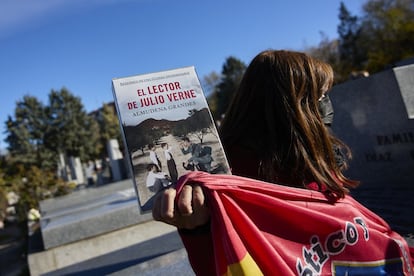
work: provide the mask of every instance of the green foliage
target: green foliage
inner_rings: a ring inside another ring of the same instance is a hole
[[[338,39],[330,41],[327,39],[322,40],[319,46],[307,50],[311,55],[321,59],[331,64],[336,74],[336,83],[342,82],[348,80],[352,72],[367,71],[371,74],[378,72],[393,66],[398,62],[414,56],[414,4],[412,0],[370,0],[364,3],[363,10],[364,12],[360,18],[351,14],[342,2],[339,11]]]
[[[3,189],[0,185],[0,223],[4,221],[6,214],[6,209],[8,205],[6,195],[5,189]]]
[[[207,97],[207,102],[211,112],[214,120],[216,121],[218,120],[220,116],[218,114],[218,98],[216,93],[214,93]]]
[[[111,139],[119,139],[121,138],[120,133],[120,129],[118,117],[117,118],[116,113],[114,105],[106,104],[104,104],[102,108],[101,115],[101,120],[99,120],[102,139],[105,141],[107,141]]]
[[[5,211],[7,207],[8,204],[6,196],[6,191],[7,193],[6,186],[6,182],[5,180],[6,176],[4,170],[5,165],[5,161],[4,158],[0,157],[0,222],[2,222],[5,217]]]
[[[58,186],[64,183],[61,179],[57,178],[57,177],[54,171],[49,171],[43,170],[35,166],[31,166],[30,168],[19,174],[23,176],[15,185],[15,189],[16,187],[19,195],[20,195],[22,203],[27,209],[34,208],[38,208],[38,203],[39,201],[49,197],[55,193]]]
[[[35,97],[29,96],[25,96],[21,101],[17,102],[15,112],[15,119],[13,120],[10,116],[6,122],[6,126],[8,134],[6,140],[9,145],[9,151],[15,162],[28,166],[33,165],[39,165],[49,169],[54,166],[53,157],[52,159],[53,153],[47,146],[45,143],[46,138],[49,127],[48,123],[49,121],[47,116],[45,107]]]
[[[11,160],[3,160],[0,169],[0,213],[7,203],[5,200],[5,195],[9,192],[15,192],[20,197],[16,207],[19,221],[25,221],[26,219],[27,211],[31,208],[37,208],[38,210],[39,201],[49,197],[57,195],[58,188],[62,186],[68,186],[62,180],[57,177],[55,171],[42,169],[37,166],[32,165],[28,166],[25,164],[16,163]],[[68,193],[70,189],[66,189],[66,193]]]
[[[59,182],[55,184],[53,196],[56,197],[62,196],[68,194],[72,191],[77,187],[77,184],[73,182],[65,183],[67,182]]]
[[[338,29],[339,41],[338,46],[339,62],[340,66],[337,70],[337,73],[341,74],[342,79],[345,80],[349,75],[350,71],[358,71],[363,70],[364,64],[367,56],[366,49],[363,45],[363,39],[361,31],[361,26],[358,17],[350,14],[345,5],[341,1],[340,7],[339,18],[340,22],[337,29]]]
[[[369,46],[368,53],[368,57],[366,65],[366,69],[371,72],[377,72],[402,60],[414,56],[414,4],[412,0],[370,0],[364,6],[365,16],[362,25],[364,33],[364,38]]]
[[[102,139],[99,123],[90,116],[86,116],[82,130],[83,143],[78,146],[83,152],[85,154],[79,154],[79,157],[84,161],[91,159],[95,159],[102,156],[102,152],[106,152],[105,142],[107,141]]]
[[[99,125],[99,130],[101,143],[99,144],[103,147],[99,152],[106,152],[106,148],[105,146],[107,142],[112,139],[117,139],[118,141],[122,141],[119,122],[118,118],[116,114],[115,106],[112,104],[104,104],[97,117],[97,121]],[[122,143],[119,144],[122,145]]]
[[[331,65],[333,68],[338,69],[340,68],[340,63],[338,49],[338,45],[339,41],[337,40],[330,40],[327,36],[322,33],[322,38],[318,46],[309,48],[305,51],[309,54],[314,57],[324,61]],[[338,74],[338,70],[335,70],[335,73]],[[338,77],[337,74],[336,77]]]
[[[213,105],[212,115],[215,120],[219,120],[224,113],[226,112],[227,108],[232,100],[234,94],[237,90],[239,84],[246,68],[245,64],[237,58],[231,56],[228,57],[223,65],[221,75],[221,80],[216,85],[212,93],[209,98],[209,103]]]
[[[49,95],[49,105],[44,105],[34,97],[27,95],[17,102],[14,117],[9,116],[6,122],[8,148],[9,152],[7,160],[3,159],[0,174],[0,194],[12,190],[20,195],[19,211],[23,219],[28,208],[37,206],[38,202],[46,197],[67,194],[73,187],[65,183],[56,176],[58,156],[62,153],[68,156],[80,157],[83,161],[95,158],[101,157],[104,149],[104,139],[109,136],[108,129],[113,127],[113,118],[107,119],[109,111],[104,108],[104,121],[109,125],[105,128],[101,128],[96,118],[87,114],[84,109],[80,99],[72,94],[65,87],[59,91],[52,90]],[[115,127],[119,132],[119,126]],[[115,113],[112,109],[113,117]]]
[[[209,74],[203,77],[203,81],[202,81],[207,101],[211,112],[214,118],[218,117],[217,111],[218,113],[218,101],[217,94],[218,86],[220,82],[220,75],[213,71]]]
[[[45,106],[34,97],[26,96],[21,101],[17,102],[14,119],[10,115],[6,122],[8,149],[12,157],[13,155],[13,161],[26,166],[36,165],[46,169],[52,169],[56,168],[59,153],[63,153],[69,156],[78,156],[83,160],[87,160],[99,156],[103,149],[101,137],[102,132],[96,120],[87,114],[83,107],[80,98],[74,96],[66,89],[64,88],[59,91],[52,90],[49,95],[49,105]]]
[[[81,102],[80,98],[76,97],[70,93],[67,89],[64,88],[59,91],[52,90],[49,96],[49,106],[47,107],[50,128],[48,133],[49,135],[47,141],[50,148],[54,149],[56,153],[64,153],[68,156],[79,156],[82,160],[86,160],[92,155],[96,154],[96,150],[93,146],[97,144],[99,137],[99,127],[95,121],[90,117],[86,113]]]

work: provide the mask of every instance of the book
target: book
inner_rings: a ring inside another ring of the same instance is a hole
[[[126,156],[141,212],[151,211],[154,197],[159,190],[174,184],[179,178],[190,171],[198,170],[216,174],[230,174],[230,168],[205,96],[194,66],[119,78],[112,79],[113,93],[124,142]]]

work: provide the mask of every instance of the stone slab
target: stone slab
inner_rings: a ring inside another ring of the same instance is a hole
[[[113,194],[113,193],[118,191],[127,190],[134,187],[131,179],[121,181],[115,182],[106,185],[98,186],[94,186],[87,188],[81,188],[72,192],[72,193],[67,195],[49,199],[44,200],[39,203],[40,208],[43,216],[48,214],[50,212],[54,212],[58,209],[65,209],[70,208],[78,204],[83,203],[87,201],[93,201],[107,195]]]
[[[132,186],[132,180],[109,184],[98,188],[86,188],[75,192],[69,195],[59,198],[42,202],[40,206],[42,215],[41,222],[41,231],[43,239],[44,248],[47,249],[109,232],[143,222],[153,219],[150,213],[141,214],[134,190]]]
[[[403,66],[395,68],[393,70],[404,102],[409,119],[414,119],[414,65],[406,65],[408,66]]]
[[[335,112],[333,127],[333,132],[351,148],[353,155],[349,170],[344,173],[352,178],[361,181],[361,186],[352,192],[356,199],[381,216],[398,232],[405,234],[414,232],[414,126],[414,120],[410,118],[410,111],[413,107],[414,102],[402,94],[413,93],[413,65],[386,70],[366,78],[354,80],[335,86],[330,93]]]
[[[189,263],[187,254],[184,248],[179,250],[175,251],[153,259],[127,268],[113,273],[107,274],[113,276],[133,276],[137,275],[144,276],[159,276],[170,275],[191,276],[195,275]]]
[[[175,228],[166,224],[154,221],[150,221],[142,223],[97,236],[52,248],[44,251],[29,254],[28,259],[31,275],[66,275],[70,274],[83,275],[105,275],[126,269],[152,259],[183,248],[181,240]]]

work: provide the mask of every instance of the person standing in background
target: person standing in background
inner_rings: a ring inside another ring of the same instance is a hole
[[[171,152],[172,149],[171,148],[167,143],[162,143],[161,146],[164,151],[165,156],[167,164],[168,171],[172,182],[174,183],[177,181],[178,177],[178,171],[177,173],[176,163]]]
[[[161,162],[156,152],[156,148],[155,144],[152,143],[148,145],[150,156],[149,154],[151,162],[157,166],[159,172],[160,171],[162,170],[162,168]]]

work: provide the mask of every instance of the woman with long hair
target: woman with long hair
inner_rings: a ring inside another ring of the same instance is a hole
[[[315,182],[336,197],[342,197],[348,192],[348,188],[355,187],[357,182],[346,178],[337,164],[333,149],[334,145],[343,145],[329,131],[326,127],[319,111],[319,100],[325,92],[331,88],[333,81],[333,72],[330,66],[303,53],[284,51],[273,51],[269,50],[261,53],[255,57],[246,71],[236,94],[221,126],[221,137],[234,174],[255,178],[269,182],[304,188],[308,183]]]
[[[167,189],[158,194],[154,202],[153,213],[154,219],[176,226],[186,248],[190,262],[197,275],[327,275],[354,275],[377,275],[381,273],[405,273],[409,275],[412,271],[408,247],[403,238],[391,230],[383,220],[350,197],[348,191],[359,183],[344,176],[347,158],[343,158],[338,162],[338,152],[347,151],[346,147],[329,129],[332,113],[324,100],[333,83],[333,71],[329,65],[304,53],[279,50],[267,50],[258,54],[248,66],[220,128],[221,138],[233,175],[210,175],[206,173],[192,173],[179,178],[177,189]]]

